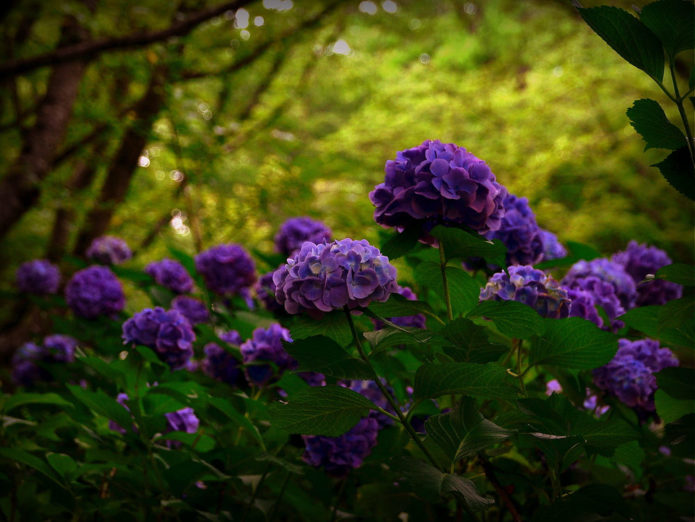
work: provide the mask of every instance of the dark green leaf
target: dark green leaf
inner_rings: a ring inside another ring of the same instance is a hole
[[[482,363],[491,362],[497,360],[501,354],[505,353],[508,349],[507,347],[490,341],[488,335],[489,330],[482,326],[477,325],[468,319],[462,318],[458,318],[448,324],[438,333],[443,336],[452,346],[445,346],[444,351],[457,362],[471,362]]]
[[[468,317],[483,317],[493,321],[495,325],[501,333],[510,337],[524,339],[529,338],[535,335],[540,335],[544,330],[543,318],[532,308],[522,303],[514,301],[494,301],[490,300],[480,302],[473,310],[468,313]]]
[[[578,369],[592,369],[607,363],[612,359],[617,350],[617,340],[615,336],[598,328],[595,324],[581,318],[574,317],[566,319],[545,319],[545,333],[534,341],[530,354],[530,364],[546,364]]]
[[[556,502],[549,506],[540,506],[533,518],[532,522],[581,522],[602,520],[615,522],[632,520],[636,518],[631,512],[620,491],[610,486],[601,484],[593,484],[585,487],[574,493],[566,495]]]
[[[286,351],[300,363],[296,371],[312,371],[321,373],[325,375],[349,379],[374,379],[374,374],[370,367],[363,361],[352,357],[332,339],[324,336],[315,336],[284,344]]]
[[[57,453],[49,453],[46,454],[46,459],[51,466],[65,479],[69,479],[77,470],[77,465],[73,459],[69,455]]]
[[[374,348],[374,353],[382,352],[396,346],[404,346],[412,345],[424,347],[425,346],[430,346],[434,339],[433,333],[426,330],[411,328],[391,327],[387,327],[376,331],[370,332],[365,332],[364,336]]]
[[[480,286],[471,276],[461,269],[455,267],[447,266],[446,271],[448,291],[454,315],[459,315],[472,309],[478,302],[480,291]],[[432,262],[422,262],[415,270],[416,278],[422,285],[433,290],[444,300],[444,290],[441,269],[440,265]]]
[[[659,39],[663,45],[668,55],[672,58],[681,51],[695,48],[695,6],[692,1],[674,0],[662,0],[645,5],[640,12],[640,18],[643,24],[649,28]]]
[[[629,466],[639,479],[642,474],[642,463],[645,457],[645,452],[640,446],[638,442],[633,440],[622,444],[616,448],[613,456],[616,462]]]
[[[215,448],[215,443],[214,439],[207,435],[199,433],[188,433],[181,431],[173,431],[163,435],[160,439],[163,440],[172,440],[182,442],[182,443],[198,452],[203,453],[211,451]]]
[[[296,317],[290,328],[291,335],[294,340],[298,340],[320,335],[324,335],[332,339],[342,346],[347,345],[352,338],[352,333],[343,311],[335,311],[324,315],[319,321],[303,315]]]
[[[390,237],[386,242],[382,244],[381,250],[382,254],[392,260],[403,256],[415,248],[422,233],[421,227],[409,227],[401,233],[398,233]]]
[[[690,400],[695,400],[695,369],[683,367],[670,367],[662,370],[656,374],[659,389],[662,390],[675,399]]]
[[[642,99],[635,101],[632,107],[627,110],[627,114],[633,127],[642,137],[646,143],[645,150],[652,148],[660,148],[672,150],[677,150],[686,145],[686,140],[681,130],[669,121],[660,105],[656,101],[649,99]]]
[[[89,409],[93,412],[103,416],[110,420],[114,421],[122,427],[126,427],[131,425],[133,421],[130,413],[120,404],[114,398],[107,395],[102,390],[92,391],[86,390],[76,385],[67,385],[67,387],[72,394]]]
[[[440,225],[431,230],[431,235],[439,240],[444,247],[446,260],[455,259],[460,259],[464,260],[473,257],[479,257],[483,258],[490,264],[500,266],[506,266],[506,248],[500,240],[490,241],[479,235],[467,232],[461,229],[446,227]]]
[[[678,191],[690,199],[695,201],[695,184],[692,179],[695,179],[695,173],[689,151],[687,146],[674,151],[661,162],[653,165],[659,169],[666,180]]]
[[[135,346],[134,348],[143,359],[148,362],[155,365],[160,366],[166,366],[166,363],[159,359],[155,351],[151,348],[144,346]]]
[[[634,440],[638,435],[635,429],[622,419],[616,418],[597,419],[583,412],[577,412],[573,417],[569,434],[573,436],[580,436],[585,440],[587,445],[597,448],[606,448],[611,449],[623,443]]]
[[[619,318],[628,326],[636,330],[644,333],[649,337],[659,340],[668,346],[682,346],[692,348],[695,346],[695,326],[692,321],[688,321],[677,326],[665,326],[663,320],[669,321],[669,308],[665,308],[665,306],[647,306],[632,309]],[[670,307],[677,307],[681,303],[676,303]],[[674,309],[673,312],[678,313],[678,310]]]
[[[691,400],[676,399],[668,394],[662,389],[658,389],[655,394],[655,400],[656,412],[664,423],[667,424],[675,421],[686,415],[695,413],[695,401]]]
[[[122,371],[112,364],[107,363],[103,359],[96,357],[79,357],[77,360],[96,371],[100,375],[111,381],[118,383],[124,382],[124,375]]]
[[[287,405],[275,403],[270,406],[270,414],[274,424],[278,427],[291,433],[331,436],[335,437],[341,435],[350,429],[362,418],[368,415],[369,411],[376,408],[374,404],[363,396],[349,389],[338,386],[328,386],[324,387],[310,387],[290,397]]]
[[[661,43],[654,33],[641,22],[624,10],[609,6],[592,7],[579,9],[579,13],[588,25],[610,46],[628,62],[640,69],[659,82],[663,80],[664,66],[664,55]]]
[[[411,301],[399,294],[390,294],[388,301],[381,303],[377,302],[371,303],[368,309],[378,316],[387,318],[408,316],[420,314],[433,314],[433,310],[427,303],[419,301]]]
[[[462,362],[435,364],[425,364],[418,368],[415,378],[415,398],[434,398],[447,394],[461,394],[485,398],[515,398],[517,393],[512,377],[500,366],[493,363],[481,364]]]
[[[59,478],[55,473],[43,460],[36,456],[23,450],[17,449],[0,447],[0,457],[6,458],[6,459],[24,464],[38,471],[62,487],[63,485]]]
[[[152,282],[152,277],[144,272],[144,271],[121,267],[113,264],[110,268],[120,279],[128,280],[135,283],[148,282]]]
[[[686,286],[695,286],[695,266],[679,263],[675,263],[663,267],[657,271],[656,276],[657,278],[666,280]]]
[[[210,397],[208,403],[226,415],[231,421],[240,426],[245,428],[256,440],[263,447],[264,443],[258,428],[250,421],[248,417],[238,412],[228,400],[216,397]]]
[[[73,404],[66,400],[62,397],[55,393],[18,393],[9,397],[4,404],[3,411],[8,412],[18,406],[26,404],[49,404],[59,406],[65,408],[72,408]]]

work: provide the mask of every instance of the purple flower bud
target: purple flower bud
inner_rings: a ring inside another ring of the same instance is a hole
[[[249,255],[240,245],[232,244],[223,244],[211,248],[199,254],[195,258],[196,269],[202,276],[210,290],[220,295],[228,295],[239,294],[245,289],[252,286],[256,282],[255,264]]]
[[[54,294],[57,292],[60,281],[60,273],[59,268],[46,260],[37,259],[23,263],[18,269],[16,273],[16,282],[20,291],[39,295]]]
[[[611,283],[594,276],[575,278],[567,292],[572,301],[570,305],[570,317],[580,317],[588,320],[605,330],[616,331],[624,326],[623,322],[615,319],[625,313],[614,287]],[[610,324],[605,324],[598,312],[596,306],[601,306],[610,320]]]
[[[499,229],[486,233],[485,237],[491,240],[498,239],[507,247],[507,255],[506,259],[508,265],[532,265],[538,263],[543,258],[544,246],[540,229],[537,224],[535,216],[530,207],[526,198],[520,198],[512,194],[508,194],[503,201],[504,213]]]
[[[563,286],[570,288],[575,288],[577,279],[591,276],[595,276],[604,281],[612,284],[623,308],[627,310],[633,307],[636,297],[636,291],[635,284],[630,275],[624,270],[623,266],[605,258],[599,258],[589,261],[581,260],[574,264],[567,273],[562,281]]]
[[[242,374],[239,362],[234,356],[221,346],[215,343],[207,343],[204,348],[205,357],[202,363],[202,368],[205,373],[211,377],[233,386],[237,385]],[[237,331],[229,331],[220,335],[220,339],[234,346],[238,347],[242,344],[242,339]]]
[[[397,152],[396,159],[387,161],[385,167],[385,179],[369,195],[371,202],[375,205],[374,220],[385,227],[392,227],[400,230],[412,226],[422,226],[424,234],[422,241],[431,243],[432,239],[427,237],[427,231],[433,226],[439,224],[450,226],[467,226],[482,234],[499,229],[504,212],[503,200],[507,193],[506,189],[500,185],[486,163],[455,144],[443,144],[439,140],[427,140],[417,147]]]
[[[512,300],[524,303],[533,308],[543,317],[556,318],[568,318],[570,302],[566,290],[559,285],[552,277],[530,266],[513,265],[508,268],[508,274],[503,271],[494,274],[480,293],[480,300],[495,300],[499,301]]]
[[[173,299],[171,303],[172,308],[177,310],[183,314],[189,321],[193,325],[207,322],[211,319],[205,303],[198,299],[182,295]]]
[[[625,270],[632,278],[636,285],[637,296],[634,306],[662,305],[671,300],[681,298],[683,287],[673,282],[658,279],[643,281],[647,275],[654,275],[661,268],[671,264],[671,260],[663,250],[645,245],[639,244],[635,241],[630,241],[626,250],[613,255],[612,261],[623,266]]]
[[[277,302],[275,295],[276,286],[273,280],[274,271],[265,274],[260,277],[255,287],[256,294],[267,310],[275,313],[284,311],[284,307]]]
[[[103,236],[93,240],[86,253],[87,258],[98,263],[108,265],[117,265],[126,261],[132,257],[132,253],[126,242],[120,238],[112,236]]]
[[[296,314],[302,311],[319,312],[328,312],[346,307],[351,308],[366,307],[373,301],[385,302],[391,293],[397,290],[396,270],[380,252],[365,240],[355,241],[351,239],[344,239],[326,244],[316,244],[305,242],[299,251],[274,273],[273,280],[276,286],[276,298],[289,314]]]
[[[286,256],[292,255],[295,251],[299,249],[305,241],[317,244],[330,241],[332,232],[328,227],[321,222],[312,219],[308,217],[297,217],[286,220],[281,226],[275,238],[275,247],[276,251]]]
[[[252,385],[263,386],[270,382],[276,377],[274,369],[270,364],[257,364],[264,362],[273,363],[280,373],[286,370],[295,368],[298,364],[284,349],[282,342],[292,342],[289,331],[275,322],[268,329],[258,328],[253,332],[252,338],[241,345],[241,352],[246,366],[245,371],[247,379]]]
[[[109,268],[100,266],[91,266],[75,273],[66,286],[65,293],[67,303],[76,315],[88,319],[92,319],[102,316],[113,317],[125,307],[125,299],[121,283]]]
[[[151,263],[146,266],[145,272],[154,278],[157,284],[169,289],[175,293],[182,294],[191,292],[194,284],[193,280],[184,267],[180,262],[169,259],[163,259],[160,261]]]
[[[540,231],[541,237],[543,244],[543,261],[565,258],[567,255],[567,250],[559,241],[556,235],[549,231],[541,228]]]

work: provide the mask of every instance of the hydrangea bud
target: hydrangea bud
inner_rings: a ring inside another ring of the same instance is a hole
[[[284,307],[277,302],[275,295],[276,286],[273,280],[274,271],[262,275],[256,284],[255,288],[256,294],[267,310],[275,313],[284,311]]]
[[[204,348],[205,357],[202,362],[202,368],[205,373],[213,378],[234,386],[238,384],[242,373],[238,359],[217,343],[207,343]],[[232,330],[224,333],[219,336],[221,340],[238,348],[242,343],[241,337],[237,331]]]
[[[566,290],[559,285],[552,277],[530,266],[513,265],[508,268],[508,273],[503,271],[497,273],[492,276],[480,293],[480,300],[494,300],[501,301],[512,300],[524,303],[533,308],[543,317],[556,318],[568,318],[570,301]]]
[[[177,310],[166,311],[160,307],[152,309],[147,308],[136,314],[125,322],[122,327],[124,344],[137,344],[147,346],[153,349],[162,361],[166,362],[173,369],[183,368],[193,355],[193,343],[195,339],[195,335],[187,318]]]
[[[346,306],[350,308],[365,307],[374,301],[385,302],[391,293],[397,291],[396,270],[380,252],[365,240],[344,239],[326,244],[316,244],[305,242],[299,251],[274,273],[273,280],[276,286],[276,298],[289,314],[296,314],[302,311],[317,312],[328,312],[341,309]]]
[[[330,241],[333,232],[323,223],[312,219],[308,217],[295,217],[287,220],[283,223],[275,237],[275,250],[285,256],[290,256],[301,247],[304,242],[321,243]]]
[[[132,257],[132,253],[126,242],[122,239],[114,236],[103,236],[93,240],[86,252],[87,258],[95,262],[106,265],[117,265],[126,261]]]
[[[192,291],[194,284],[193,280],[184,267],[180,262],[170,259],[162,259],[161,261],[153,262],[148,264],[144,271],[148,274],[153,277],[156,283],[178,294],[188,293]]]
[[[261,386],[268,384],[276,376],[272,364],[263,364],[263,362],[273,363],[280,373],[286,370],[295,368],[298,364],[287,352],[284,348],[282,342],[292,342],[289,331],[275,322],[268,329],[258,328],[253,332],[252,338],[241,345],[241,353],[246,366],[245,371],[247,379],[252,385]]]
[[[202,276],[208,288],[219,295],[229,295],[240,294],[254,284],[256,280],[255,265],[248,253],[240,245],[232,244],[223,244],[211,248],[199,254],[195,258],[196,269]]]
[[[680,298],[683,290],[682,286],[672,282],[660,279],[655,279],[644,281],[647,275],[654,275],[661,268],[671,264],[671,260],[663,250],[645,245],[639,244],[635,241],[630,241],[625,251],[619,252],[613,255],[612,261],[621,265],[632,278],[636,285],[637,294],[634,306],[662,305],[671,300]]]
[[[541,228],[540,230],[541,238],[543,245],[543,255],[542,260],[544,261],[565,258],[567,255],[567,250],[559,241],[556,235],[549,231]]]
[[[173,299],[171,303],[172,308],[182,313],[189,321],[193,325],[207,322],[211,319],[206,304],[198,299],[182,295]]]
[[[562,280],[562,284],[568,288],[574,288],[576,284],[575,281],[580,278],[594,276],[604,281],[612,284],[623,308],[627,310],[633,307],[636,297],[636,291],[635,284],[630,275],[624,270],[623,266],[605,258],[598,258],[590,261],[581,260],[573,265]]]
[[[102,316],[113,317],[125,307],[125,299],[121,283],[109,268],[101,266],[91,266],[75,273],[66,286],[65,291],[66,300],[68,305],[76,315],[88,319],[92,319]]]
[[[495,176],[486,163],[455,144],[444,144],[437,140],[427,140],[417,147],[397,152],[396,159],[387,161],[385,167],[385,179],[369,195],[371,202],[375,205],[374,220],[385,227],[392,227],[400,230],[413,226],[422,227],[423,233],[421,241],[433,243],[426,233],[434,226],[440,224],[451,226],[466,226],[482,234],[499,229],[504,215],[503,201],[507,193],[506,189],[496,181]]]
[[[544,246],[540,229],[526,198],[508,194],[503,201],[504,211],[504,216],[498,229],[487,233],[485,237],[490,240],[499,239],[507,249],[506,260],[508,265],[532,265],[537,263],[543,258]]]
[[[593,322],[602,329],[610,331],[616,331],[624,326],[623,322],[615,319],[625,313],[620,301],[615,292],[615,286],[595,276],[588,276],[574,279],[571,286],[568,290],[568,295],[572,301],[570,305],[570,317],[580,317]],[[601,306],[610,320],[610,324],[605,324],[598,312],[596,306]]]
[[[16,275],[16,282],[20,291],[39,295],[55,294],[58,289],[60,281],[60,273],[59,268],[46,260],[38,259],[23,263],[17,270]]]

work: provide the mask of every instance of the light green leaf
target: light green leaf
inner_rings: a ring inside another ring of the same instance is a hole
[[[695,286],[695,266],[679,263],[675,263],[663,267],[657,271],[656,276],[657,278],[667,280],[685,286]]]
[[[69,480],[71,476],[75,474],[77,470],[77,464],[69,455],[58,453],[53,453],[49,452],[45,457],[48,462],[64,479]]]
[[[672,397],[663,390],[658,389],[655,394],[655,400],[656,412],[664,423],[667,424],[675,421],[686,415],[695,413],[695,401],[678,399]]]

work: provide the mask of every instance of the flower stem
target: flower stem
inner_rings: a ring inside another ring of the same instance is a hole
[[[395,412],[399,421],[409,434],[413,440],[435,468],[440,469],[434,458],[424,445],[410,424],[406,420],[401,411],[398,405],[378,376],[377,375],[374,381],[389,404]],[[374,369],[370,361],[366,355],[356,329],[349,309],[344,306],[344,311],[348,321],[356,347],[362,360],[367,364],[374,373]]]
[[[441,270],[443,287],[444,297],[446,303],[447,309],[447,316],[449,321],[453,321],[453,313],[449,291],[448,286],[446,272],[446,258],[444,250],[443,240],[439,238],[439,244],[440,266]]]
[[[677,81],[676,74],[674,68],[673,60],[669,60],[669,66],[674,88],[675,97],[674,101],[678,108],[685,129],[688,148],[694,168],[695,168],[695,142],[693,142],[693,137],[685,110],[683,106],[683,100],[680,96]]]

